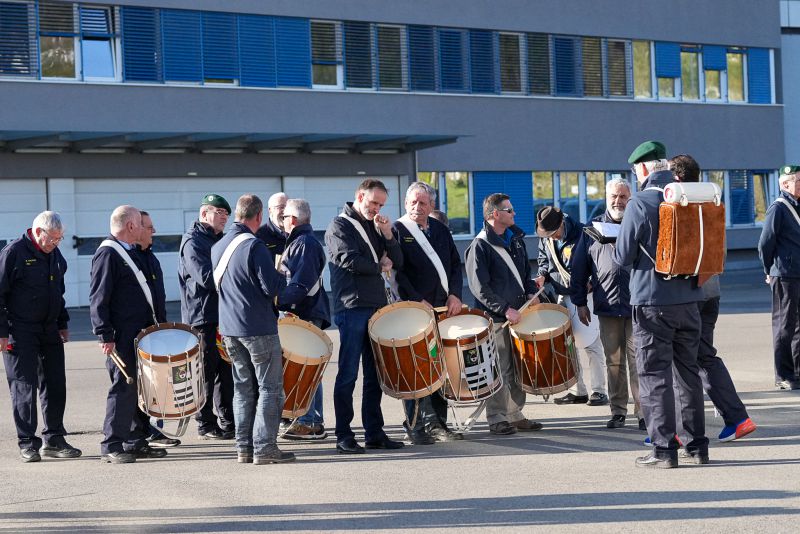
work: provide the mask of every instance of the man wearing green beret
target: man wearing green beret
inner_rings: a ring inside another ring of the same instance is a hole
[[[782,390],[800,390],[800,260],[800,217],[797,212],[800,208],[800,165],[786,165],[780,168],[779,182],[780,194],[767,210],[758,246],[759,254],[766,276],[766,282],[770,285],[772,292],[772,314],[774,357],[776,387]]]
[[[697,277],[678,277],[667,280],[655,270],[654,260],[659,228],[659,206],[663,199],[663,187],[675,181],[666,158],[666,147],[658,141],[647,141],[636,148],[628,160],[640,185],[640,191],[627,205],[616,244],[614,261],[623,267],[630,268],[630,303],[633,309],[633,331],[639,380],[641,409],[653,448],[651,454],[636,459],[637,467],[671,468],[678,466],[678,448],[675,394],[679,395],[683,426],[688,436],[688,443],[684,443],[687,454],[680,460],[698,464],[708,463],[708,441],[705,430],[702,383],[697,362],[700,333],[700,319],[697,302],[704,300],[703,290],[697,286]],[[677,392],[673,389],[673,363],[680,386]]]

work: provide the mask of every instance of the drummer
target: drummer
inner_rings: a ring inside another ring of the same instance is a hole
[[[452,236],[447,226],[430,216],[436,197],[436,191],[430,186],[422,182],[413,182],[406,191],[405,201],[406,214],[393,224],[393,232],[403,252],[402,268],[397,271],[399,295],[405,300],[417,301],[433,307],[446,306],[448,317],[458,313],[461,308],[462,277],[460,257]],[[447,402],[439,392],[416,400],[404,401],[407,419],[406,429],[412,444],[431,444],[437,441],[451,441],[463,439],[463,435],[452,432],[447,426]],[[413,428],[409,428],[410,422],[414,422]]]
[[[524,232],[514,224],[514,210],[509,196],[501,193],[495,193],[486,197],[483,202],[484,228],[470,244],[465,254],[465,264],[469,287],[475,298],[478,308],[487,311],[497,323],[506,321],[515,325],[521,318],[519,308],[532,298],[536,290],[536,284],[531,278],[530,264],[524,241]],[[509,435],[521,431],[534,431],[542,429],[542,424],[528,419],[522,414],[526,396],[516,380],[511,351],[510,335],[508,329],[504,328],[496,332],[495,337],[504,384],[500,390],[487,400],[486,407],[490,433],[500,435]]]

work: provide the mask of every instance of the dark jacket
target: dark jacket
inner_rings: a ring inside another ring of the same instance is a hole
[[[155,315],[158,322],[166,322],[166,298],[163,274],[159,260],[153,252],[151,247],[145,250],[137,247],[137,251],[141,256],[143,260],[143,271],[147,280],[148,285],[151,291]]]
[[[765,273],[773,277],[792,278],[800,278],[800,226],[784,204],[775,201],[767,209],[758,246],[759,254]],[[791,195],[781,190],[780,198],[786,199],[793,207],[795,211],[800,213],[800,203]]]
[[[663,199],[663,193],[652,187],[663,188],[675,180],[671,171],[660,171],[653,174],[643,185],[643,189],[630,200],[626,208],[615,249],[614,261],[624,267],[632,267],[630,287],[631,305],[663,306],[690,303],[704,300],[702,289],[697,286],[697,277],[676,277],[669,280],[655,271],[654,264],[651,258],[655,258],[659,227],[659,206]],[[650,257],[641,252],[640,245],[644,247]]]
[[[213,280],[213,272],[211,260],[211,247],[223,237],[222,233],[216,234],[210,226],[199,221],[195,221],[190,229],[183,235],[179,250],[178,280],[181,294],[181,316],[183,322],[195,326],[207,324],[216,325],[219,319],[218,310],[218,296]]]
[[[271,219],[267,217],[266,221],[258,230],[255,235],[263,241],[267,246],[273,257],[283,253],[287,242],[287,234],[281,229],[273,223]]]
[[[430,259],[405,226],[399,220],[393,224],[393,231],[403,253],[403,262],[402,269],[397,270],[397,280],[400,297],[405,300],[420,301],[425,300],[433,306],[444,306],[449,295],[454,295],[461,301],[463,280],[460,257],[449,228],[437,220],[428,216],[428,240],[441,261],[448,281],[449,294],[445,294],[437,271]]]
[[[334,301],[334,313],[356,307],[379,308],[387,304],[385,289],[380,265],[375,262],[368,245],[349,221],[337,216],[331,222],[325,234],[325,242],[328,248],[331,285]],[[402,269],[403,256],[398,241],[393,237],[388,241],[376,229],[373,222],[365,219],[353,208],[351,201],[344,205],[343,213],[360,222],[370,240],[379,260],[386,253],[396,269]]]
[[[476,300],[477,307],[487,311],[496,319],[505,320],[505,313],[510,306],[518,310],[527,300],[527,294],[534,294],[537,290],[535,282],[531,278],[531,270],[524,240],[525,233],[517,226],[512,226],[508,231],[509,240],[507,245],[502,236],[497,235],[488,223],[483,224],[490,244],[504,247],[510,255],[525,286],[524,290],[520,288],[515,277],[497,251],[482,239],[476,237],[470,244],[465,253],[465,263],[469,287]]]
[[[219,331],[223,336],[242,337],[277,335],[277,315],[273,301],[286,286],[285,278],[275,270],[273,258],[264,242],[257,238],[248,240],[240,244],[231,257],[219,288]],[[212,266],[216,268],[228,244],[240,233],[253,233],[243,223],[234,223],[230,230],[211,250]]]
[[[596,315],[615,317],[632,317],[629,286],[630,278],[630,270],[622,267],[613,261],[615,245],[612,243],[602,244],[583,232],[572,253],[571,268],[571,301],[577,306],[587,306],[587,283],[591,280],[593,300],[593,310]],[[592,220],[612,224],[619,224],[606,213]]]
[[[280,268],[287,280],[287,287],[281,294],[278,302],[280,310],[292,312],[302,319],[308,321],[318,320],[322,322],[322,329],[327,328],[331,323],[330,309],[327,295],[321,281],[322,273],[326,262],[324,249],[314,235],[311,224],[305,224],[294,228],[288,238],[286,248],[282,256]],[[319,282],[319,290],[312,296],[308,296],[309,291]]]
[[[66,261],[57,247],[49,255],[40,250],[26,232],[22,237],[13,241],[0,252],[0,338],[9,337],[10,332],[17,330],[41,333],[51,330],[62,330],[67,328],[69,317],[65,307],[64,293],[65,289],[64,278],[67,268]]]
[[[538,249],[538,276],[544,276],[546,282],[550,283],[557,294],[562,295],[570,295],[569,281],[563,280],[557,269],[555,260],[551,256],[550,252],[547,247],[545,239],[540,239]],[[584,225],[564,214],[564,239],[554,241],[554,247],[563,266],[571,273],[571,259],[575,248],[583,233],[582,229]]]
[[[108,247],[98,247],[92,259],[89,290],[90,316],[94,334],[98,335],[102,342],[115,342],[115,332],[136,330],[144,328],[153,323],[151,308],[134,273],[116,251]],[[134,247],[127,253],[140,271],[144,269],[142,258]],[[112,235],[107,238],[119,242]]]

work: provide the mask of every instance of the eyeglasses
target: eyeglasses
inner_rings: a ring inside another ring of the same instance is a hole
[[[220,208],[216,208],[218,209],[213,209],[208,211],[217,215],[222,216],[222,215],[227,216],[229,215],[227,210]]]
[[[637,174],[637,173],[636,169],[635,164],[631,166],[630,170],[633,176],[636,176]]]
[[[285,214],[282,216],[283,220],[284,220],[288,218],[296,217],[296,215],[289,214]]]
[[[56,246],[62,242],[64,238],[63,235],[59,238],[55,238],[51,237],[49,233],[48,234],[45,230],[41,230],[44,235],[44,239],[46,243]]]
[[[498,212],[499,211],[505,212],[511,214],[515,213],[514,208],[496,208]]]

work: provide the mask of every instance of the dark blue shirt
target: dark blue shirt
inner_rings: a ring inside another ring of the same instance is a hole
[[[193,326],[208,324],[214,325],[218,323],[218,296],[213,280],[213,271],[211,259],[211,247],[223,237],[222,233],[215,233],[214,229],[209,225],[196,220],[190,229],[183,235],[179,251],[178,279],[181,296],[181,313],[182,321]]]
[[[789,278],[800,278],[800,227],[787,206],[780,202],[775,201],[767,209],[758,246],[759,254],[765,274],[776,277]],[[800,203],[791,195],[782,190],[779,198],[787,199],[796,213],[800,211]]]
[[[321,322],[323,330],[330,325],[330,309],[327,295],[321,281],[321,277],[326,261],[324,249],[313,233],[313,228],[309,223],[295,227],[288,238],[286,248],[282,256],[280,269],[285,274],[287,281],[287,287],[281,294],[278,302],[280,310],[294,313],[301,319],[308,321],[317,320]],[[310,291],[319,282],[318,291],[312,296],[307,295]]]
[[[255,235],[263,241],[267,246],[272,255],[276,256],[284,252],[287,241],[287,235],[284,231],[274,224],[270,218],[267,218],[266,222],[259,228]]]
[[[583,224],[564,214],[564,234],[561,240],[553,240],[554,249],[562,266],[569,272],[571,272],[572,255],[582,235]],[[538,276],[544,276],[546,281],[550,284],[558,295],[570,295],[569,282],[562,279],[556,264],[556,259],[552,257],[545,239],[540,239],[538,250]]]

